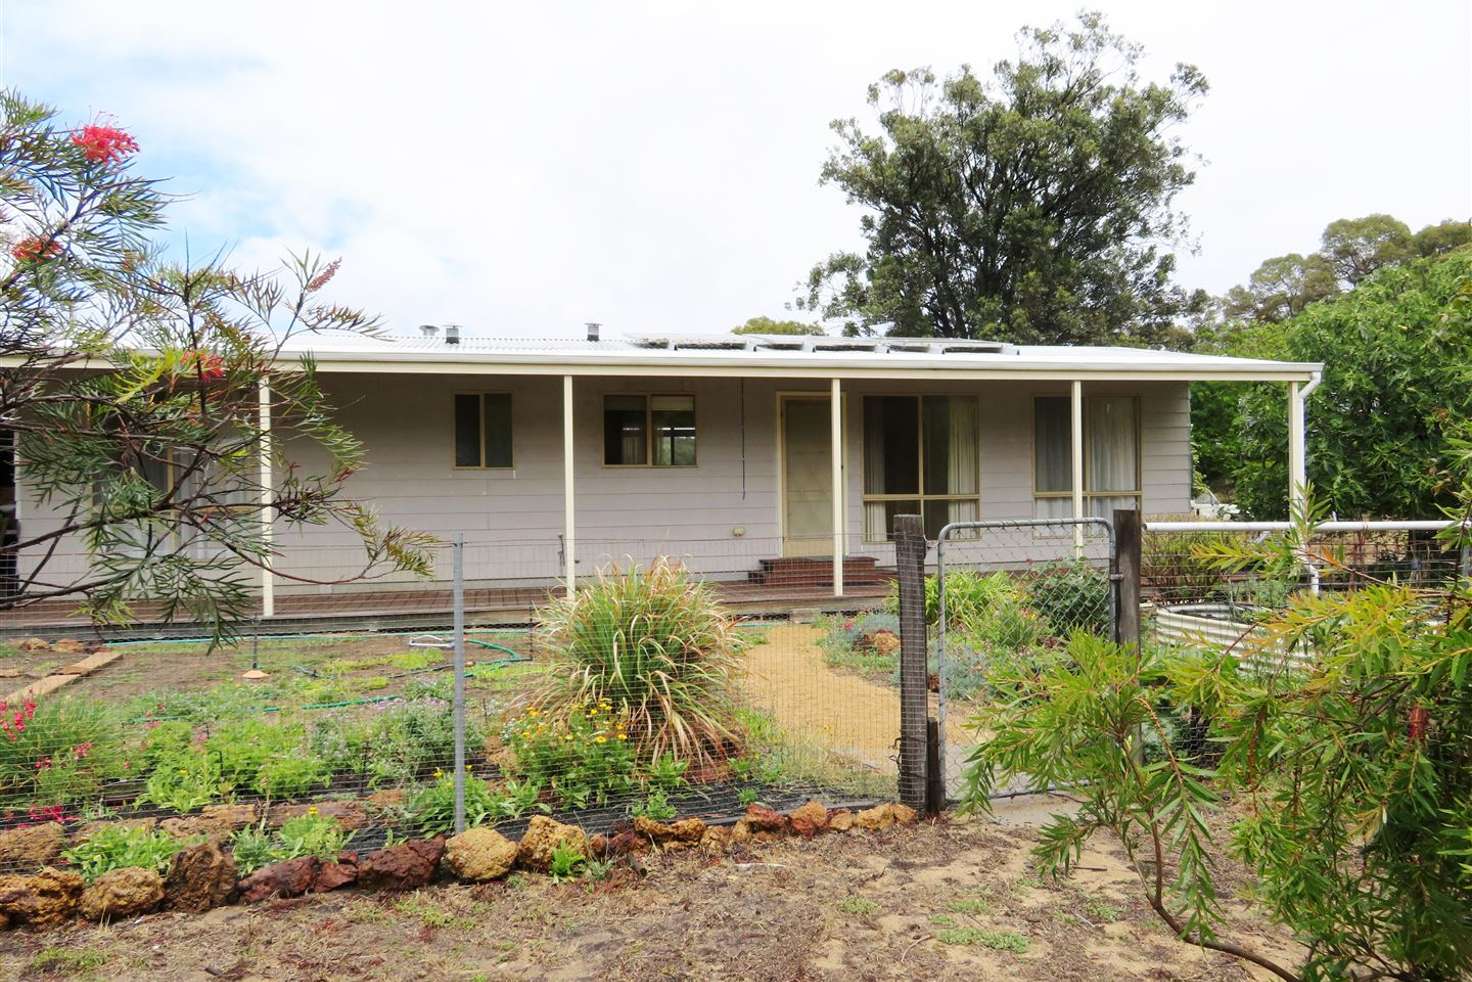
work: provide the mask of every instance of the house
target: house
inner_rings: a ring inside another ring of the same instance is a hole
[[[837,596],[883,588],[894,516],[919,513],[930,538],[951,522],[1100,515],[1128,507],[1153,515],[1190,513],[1189,385],[1195,380],[1276,381],[1287,386],[1293,476],[1303,486],[1303,401],[1321,366],[1114,347],[1035,347],[982,341],[772,336],[607,339],[593,330],[581,340],[486,339],[426,328],[420,336],[302,335],[289,359],[309,350],[342,422],[367,445],[366,466],[349,480],[350,493],[376,507],[387,522],[465,538],[465,578],[472,588],[571,586],[604,565],[674,555],[711,580]],[[351,573],[361,552],[345,529],[275,529],[278,559],[261,584],[266,615],[290,598],[410,587],[382,582],[326,585]],[[22,522],[45,522],[44,512],[27,516],[23,472],[18,497]]]

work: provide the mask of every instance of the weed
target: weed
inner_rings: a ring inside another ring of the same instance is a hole
[[[560,843],[553,847],[550,857],[548,871],[554,883],[559,883],[577,877],[587,862],[587,858],[579,847],[566,843]]]
[[[879,904],[871,899],[855,896],[850,896],[839,902],[837,906],[841,913],[863,916],[871,916],[877,913],[880,908]]]
[[[665,753],[656,757],[649,767],[647,773],[649,783],[656,788],[666,791],[673,791],[688,784],[684,776],[688,766],[688,761],[678,759],[672,754]]]
[[[34,971],[58,971],[68,974],[89,974],[104,965],[111,957],[105,952],[87,948],[75,948],[56,946],[47,946],[35,954],[30,961],[29,968]]]
[[[130,867],[142,867],[162,873],[166,869],[174,855],[183,848],[183,843],[162,832],[141,828],[112,825],[95,830],[84,842],[64,852],[65,858],[79,870],[86,881],[90,883],[103,874],[115,869]]]
[[[969,946],[977,945],[996,950],[1007,951],[1020,954],[1028,952],[1030,945],[1029,939],[1023,935],[1013,931],[995,930],[971,927],[952,927],[937,932],[936,936],[942,943],[950,945]]]
[[[1111,923],[1120,919],[1122,913],[1120,908],[1100,898],[1090,897],[1084,901],[1084,912],[1091,920]]]
[[[746,787],[739,789],[737,794],[739,803],[745,808],[758,801],[759,797],[759,792],[756,788]]]
[[[397,901],[393,908],[399,913],[415,918],[425,927],[437,929],[445,928],[468,929],[473,928],[476,922],[472,918],[459,916],[426,898],[418,891]]]
[[[642,817],[657,821],[667,821],[676,817],[677,811],[675,807],[669,803],[667,796],[663,789],[655,788],[650,791],[645,799],[634,803],[630,808],[630,814],[635,817]]]
[[[950,901],[947,905],[947,909],[955,913],[974,915],[979,915],[989,913],[992,904],[986,899],[981,897],[968,897]]]

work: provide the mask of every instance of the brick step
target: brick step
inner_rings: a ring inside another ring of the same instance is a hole
[[[759,560],[759,569],[747,574],[752,582],[768,586],[831,586],[833,581],[833,560],[819,557],[783,557]],[[844,583],[854,585],[883,585],[893,578],[892,571],[878,568],[876,557],[858,556],[843,559]]]

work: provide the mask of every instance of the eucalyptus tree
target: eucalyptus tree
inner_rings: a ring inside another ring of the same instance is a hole
[[[877,114],[877,130],[847,118],[831,124],[840,141],[822,168],[821,182],[836,186],[859,208],[863,252],[837,252],[811,269],[801,306],[842,323],[848,332],[1000,339],[1036,343],[1158,342],[1181,316],[1206,300],[1173,285],[1174,245],[1184,239],[1185,222],[1172,203],[1194,180],[1191,157],[1177,133],[1209,86],[1199,69],[1181,63],[1165,81],[1144,81],[1138,71],[1143,48],[1110,31],[1101,15],[1085,12],[1074,25],[1023,29],[1018,58],[997,62],[988,81],[966,66],[942,79],[929,68],[890,72],[868,89],[868,103]]]

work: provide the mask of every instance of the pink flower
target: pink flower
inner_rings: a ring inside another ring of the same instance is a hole
[[[72,134],[71,140],[74,145],[82,149],[85,157],[91,164],[110,164],[138,151],[139,146],[131,135],[119,128],[98,122],[84,126]]]

